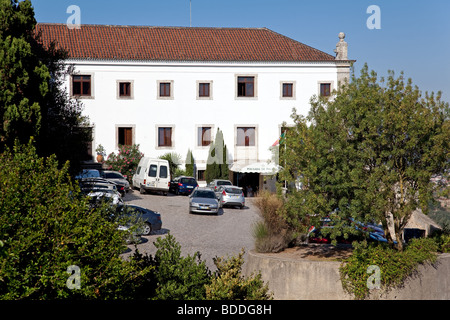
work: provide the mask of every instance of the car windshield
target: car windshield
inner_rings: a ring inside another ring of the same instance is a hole
[[[218,186],[223,185],[231,185],[233,184],[229,181],[217,181],[217,185],[220,185]]]
[[[235,194],[241,194],[242,192],[242,190],[237,188],[226,188],[224,189],[226,193]]]
[[[191,185],[195,185],[197,184],[195,179],[193,178],[182,178],[181,180],[180,178],[180,183],[185,184]]]
[[[198,190],[194,193],[193,197],[202,198],[208,198],[215,199],[215,193],[212,191],[202,190]]]
[[[110,172],[106,172],[108,173],[104,173],[104,177],[110,179],[124,179],[124,178],[120,173]]]

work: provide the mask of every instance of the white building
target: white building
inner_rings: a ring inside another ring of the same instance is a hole
[[[81,99],[85,107],[84,112],[89,118],[92,125],[93,135],[92,153],[99,144],[103,145],[108,153],[117,151],[119,144],[140,144],[140,149],[146,156],[157,157],[168,152],[176,152],[184,160],[189,149],[193,150],[199,181],[205,169],[209,146],[218,128],[222,130],[228,153],[231,170],[237,173],[246,165],[270,161],[273,155],[269,149],[280,136],[283,122],[292,123],[291,115],[293,108],[306,116],[310,108],[309,101],[312,96],[322,94],[329,95],[342,79],[349,77],[351,61],[347,60],[346,45],[341,34],[341,43],[345,44],[344,53],[337,44],[336,57],[308,46],[265,28],[201,28],[82,25],[80,29],[69,29],[65,24],[38,24],[37,29],[41,31],[44,45],[56,40],[59,47],[65,48],[69,54],[68,64],[74,64],[74,74],[66,79],[67,90],[73,97]],[[256,171],[254,175],[246,175],[229,174],[235,183],[252,183],[254,187],[262,187],[262,179]]]

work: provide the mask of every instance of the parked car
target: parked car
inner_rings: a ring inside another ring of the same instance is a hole
[[[191,194],[193,190],[197,187],[198,187],[198,184],[195,178],[191,177],[182,176],[175,178],[172,182],[171,180],[169,191],[178,195],[179,194]]]
[[[211,181],[208,185],[209,188],[213,189],[214,193],[215,191],[218,197],[219,197],[221,192],[218,190],[220,187],[221,186],[232,186],[232,182],[228,180],[214,179],[216,180]]]
[[[117,205],[123,203],[120,193],[118,192],[116,184],[105,179],[101,178],[80,178],[78,182],[82,193],[89,198],[90,207],[94,207],[99,205],[105,201],[110,201],[112,205]]]
[[[166,196],[169,190],[170,180],[170,169],[168,160],[159,159],[155,159],[147,157],[143,157],[140,161],[137,168],[136,172],[133,176],[132,181],[133,187],[139,189],[141,194],[145,193],[148,191],[158,191],[162,192]]]
[[[125,216],[127,218],[132,218],[129,220],[125,219],[126,223],[125,225],[119,226],[120,230],[127,230],[131,227],[133,223],[137,223],[140,218],[143,222],[143,226],[137,230],[136,234],[146,236],[150,235],[152,231],[160,230],[162,226],[162,222],[160,213],[139,206],[133,205],[119,205],[116,210],[117,216],[121,218]]]
[[[382,227],[374,223],[363,223],[356,221],[352,218],[349,218],[349,226],[351,226],[357,230],[361,231],[361,235],[350,235],[346,240],[344,236],[337,237],[336,239],[337,243],[350,244],[354,241],[359,241],[363,239],[363,234],[366,234],[367,241],[387,242],[385,237],[384,232]],[[317,228],[315,226],[311,226],[308,231],[308,242],[313,243],[331,243],[332,241],[327,233],[326,237],[321,231],[321,230],[334,227],[330,218],[321,219],[321,227]]]
[[[105,170],[100,173],[102,178],[103,178],[107,180],[116,184],[119,193],[123,196],[129,191],[130,187],[129,183],[121,173],[117,171],[113,171]]]
[[[216,196],[215,192],[209,188],[205,187],[202,188],[198,187],[190,194],[189,199],[189,213],[211,213],[218,214],[219,212],[220,205],[219,201]]]
[[[241,209],[245,207],[245,197],[242,188],[234,186],[223,185],[219,187],[218,191],[222,193],[219,199],[222,207],[227,206],[239,206]]]

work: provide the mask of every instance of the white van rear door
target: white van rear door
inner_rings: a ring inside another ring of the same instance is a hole
[[[158,178],[156,179],[157,181],[157,188],[162,189],[168,189],[168,183],[170,180],[169,173],[169,169],[166,163],[159,163]]]

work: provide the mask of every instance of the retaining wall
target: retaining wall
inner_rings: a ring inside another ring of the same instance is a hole
[[[324,299],[341,300],[354,299],[351,295],[345,293],[341,284],[339,272],[340,262],[328,261],[313,261],[305,259],[293,259],[249,251],[243,270],[245,275],[260,271],[264,282],[268,282],[270,291],[272,291],[276,300],[320,300]],[[378,290],[372,290],[369,299],[380,300],[378,299],[389,300],[395,299],[404,300],[450,300],[450,254],[442,254],[435,265],[420,265],[416,275],[407,279],[403,287],[385,292]]]

